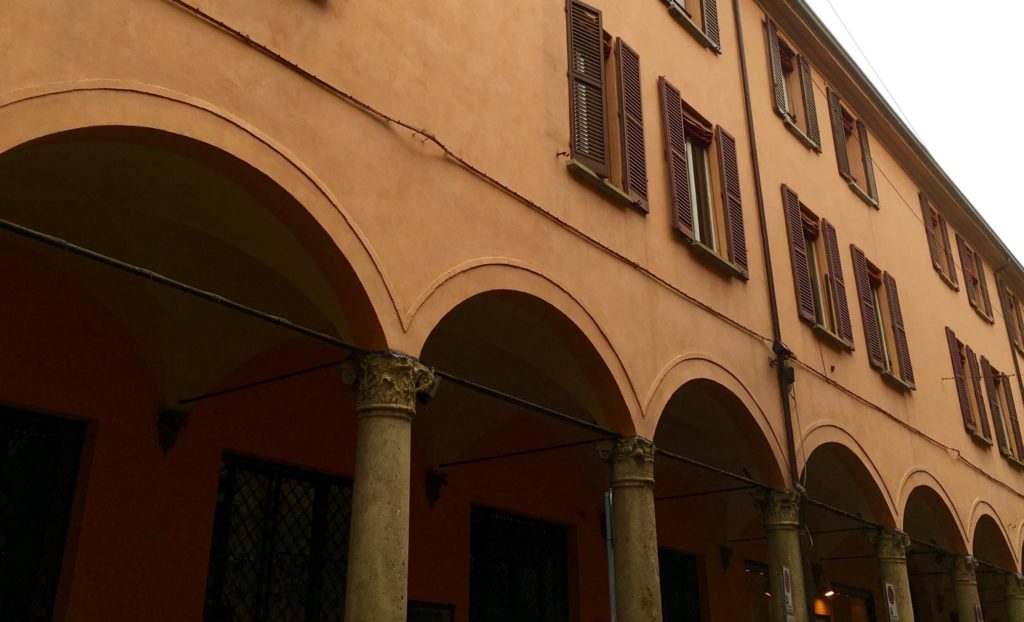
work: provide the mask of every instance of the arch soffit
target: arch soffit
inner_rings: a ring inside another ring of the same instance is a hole
[[[351,266],[369,301],[383,334],[373,346],[387,348],[398,342],[403,329],[395,297],[378,256],[367,238],[325,182],[283,145],[239,117],[210,103],[182,93],[151,85],[122,80],[90,80],[41,85],[15,91],[0,101],[0,118],[7,129],[0,139],[0,154],[37,139],[65,132],[94,127],[115,126],[157,130],[205,144],[229,154],[265,175],[295,199],[332,241]]]
[[[870,477],[881,494],[887,508],[889,525],[896,525],[899,514],[889,486],[885,482],[877,466],[863,447],[851,434],[835,422],[826,420],[816,423],[807,430],[801,441],[799,455],[805,456],[803,461],[798,463],[799,468],[798,472],[803,472],[815,450],[827,444],[838,444],[853,453]]]
[[[973,551],[976,542],[977,530],[982,519],[987,516],[995,523],[1003,539],[1004,544],[1010,552],[1011,556],[1015,564],[1019,562],[1019,552],[1010,544],[1014,541],[1010,536],[1007,530],[1006,525],[992,505],[988,502],[980,498],[976,498],[973,503],[970,516],[970,533],[971,537],[969,550]]]
[[[900,512],[898,528],[903,529],[906,516],[906,509],[911,495],[917,488],[928,488],[942,499],[947,511],[953,519],[959,533],[964,550],[968,550],[967,545],[972,539],[968,537],[965,525],[951,497],[943,485],[929,472],[923,469],[918,468],[907,471],[900,484],[898,496]]]
[[[784,446],[763,409],[747,385],[735,374],[721,363],[706,354],[700,353],[691,353],[676,356],[665,365],[653,382],[644,402],[643,410],[646,414],[642,429],[639,433],[649,438],[653,438],[661,418],[670,400],[683,386],[694,380],[705,379],[717,383],[726,389],[741,402],[755,422],[769,446],[779,471],[784,479],[788,477]]]
[[[480,294],[495,291],[512,291],[527,294],[550,305],[560,313],[586,338],[614,379],[638,434],[642,433],[637,423],[642,417],[637,392],[616,349],[601,326],[582,302],[565,287],[535,267],[519,260],[505,257],[488,257],[468,261],[450,269],[438,277],[424,289],[405,314],[402,322],[409,327],[405,343],[406,351],[415,356],[419,356],[429,337],[444,318],[460,304]]]

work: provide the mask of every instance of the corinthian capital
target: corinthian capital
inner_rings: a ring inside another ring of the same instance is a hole
[[[976,570],[978,566],[978,562],[973,556],[967,555],[959,555],[955,558],[953,578],[957,582],[964,582],[975,583],[977,579],[976,576]]]
[[[613,485],[624,485],[628,483],[641,484],[653,484],[654,445],[652,441],[639,436],[629,436],[601,442],[597,446],[598,455],[611,465]]]
[[[418,397],[429,397],[435,394],[439,380],[433,370],[425,366],[416,359],[400,353],[387,351],[351,356],[342,363],[342,380],[357,389],[357,413],[366,413],[370,411],[400,413],[411,417],[415,412],[415,404]]]
[[[877,554],[879,559],[898,560],[905,560],[906,556],[906,549],[910,546],[911,541],[908,535],[902,531],[893,529],[885,529],[873,534],[869,536],[871,540],[876,546]]]
[[[800,496],[798,492],[790,490],[784,491],[770,491],[765,493],[757,499],[762,511],[765,526],[795,526],[799,524],[800,508]]]

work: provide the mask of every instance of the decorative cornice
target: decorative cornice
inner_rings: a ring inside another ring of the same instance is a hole
[[[356,412],[362,416],[382,414],[398,415],[411,417],[415,412],[416,398],[427,399],[436,393],[439,379],[433,371],[414,358],[397,352],[385,351],[351,356],[341,364],[342,378],[345,383],[355,387],[357,391],[357,401]]]
[[[973,556],[967,555],[959,555],[955,558],[953,574],[953,578],[955,582],[966,583],[977,583],[976,570],[979,564]]]
[[[766,527],[786,526],[793,527],[799,525],[800,511],[800,494],[792,490],[784,491],[769,491],[755,498],[763,512],[763,522]]]
[[[875,544],[878,558],[881,560],[893,560],[906,561],[906,549],[910,546],[911,542],[910,537],[902,531],[893,529],[885,529],[870,535],[869,538]]]

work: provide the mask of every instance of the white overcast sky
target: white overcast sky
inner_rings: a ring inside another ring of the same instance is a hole
[[[1024,175],[1024,1],[1007,0],[805,0],[884,95],[887,87],[906,120],[933,156],[1019,259],[1024,260],[1024,194],[1020,190]]]

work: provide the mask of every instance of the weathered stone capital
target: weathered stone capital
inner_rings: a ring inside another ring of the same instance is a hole
[[[1018,574],[1007,576],[1006,593],[1006,598],[1017,600],[1024,600],[1024,576]]]
[[[869,539],[875,544],[878,558],[881,560],[895,560],[906,561],[906,549],[910,546],[911,542],[910,537],[902,531],[894,529],[885,529],[869,535]]]
[[[799,525],[800,513],[800,494],[792,490],[784,491],[768,491],[755,497],[763,514],[763,522],[766,527],[795,527]]]
[[[629,436],[600,442],[596,445],[599,456],[610,464],[612,473],[612,485],[653,485],[654,443],[648,439],[638,436]]]
[[[356,413],[361,414],[386,414],[410,417],[415,413],[416,398],[434,396],[439,381],[433,370],[425,366],[416,359],[400,353],[385,351],[351,356],[341,364],[343,382],[355,387],[357,391]]]
[[[978,566],[978,562],[973,556],[967,555],[958,555],[955,559],[953,574],[953,578],[955,582],[968,583],[977,583],[976,570]]]

